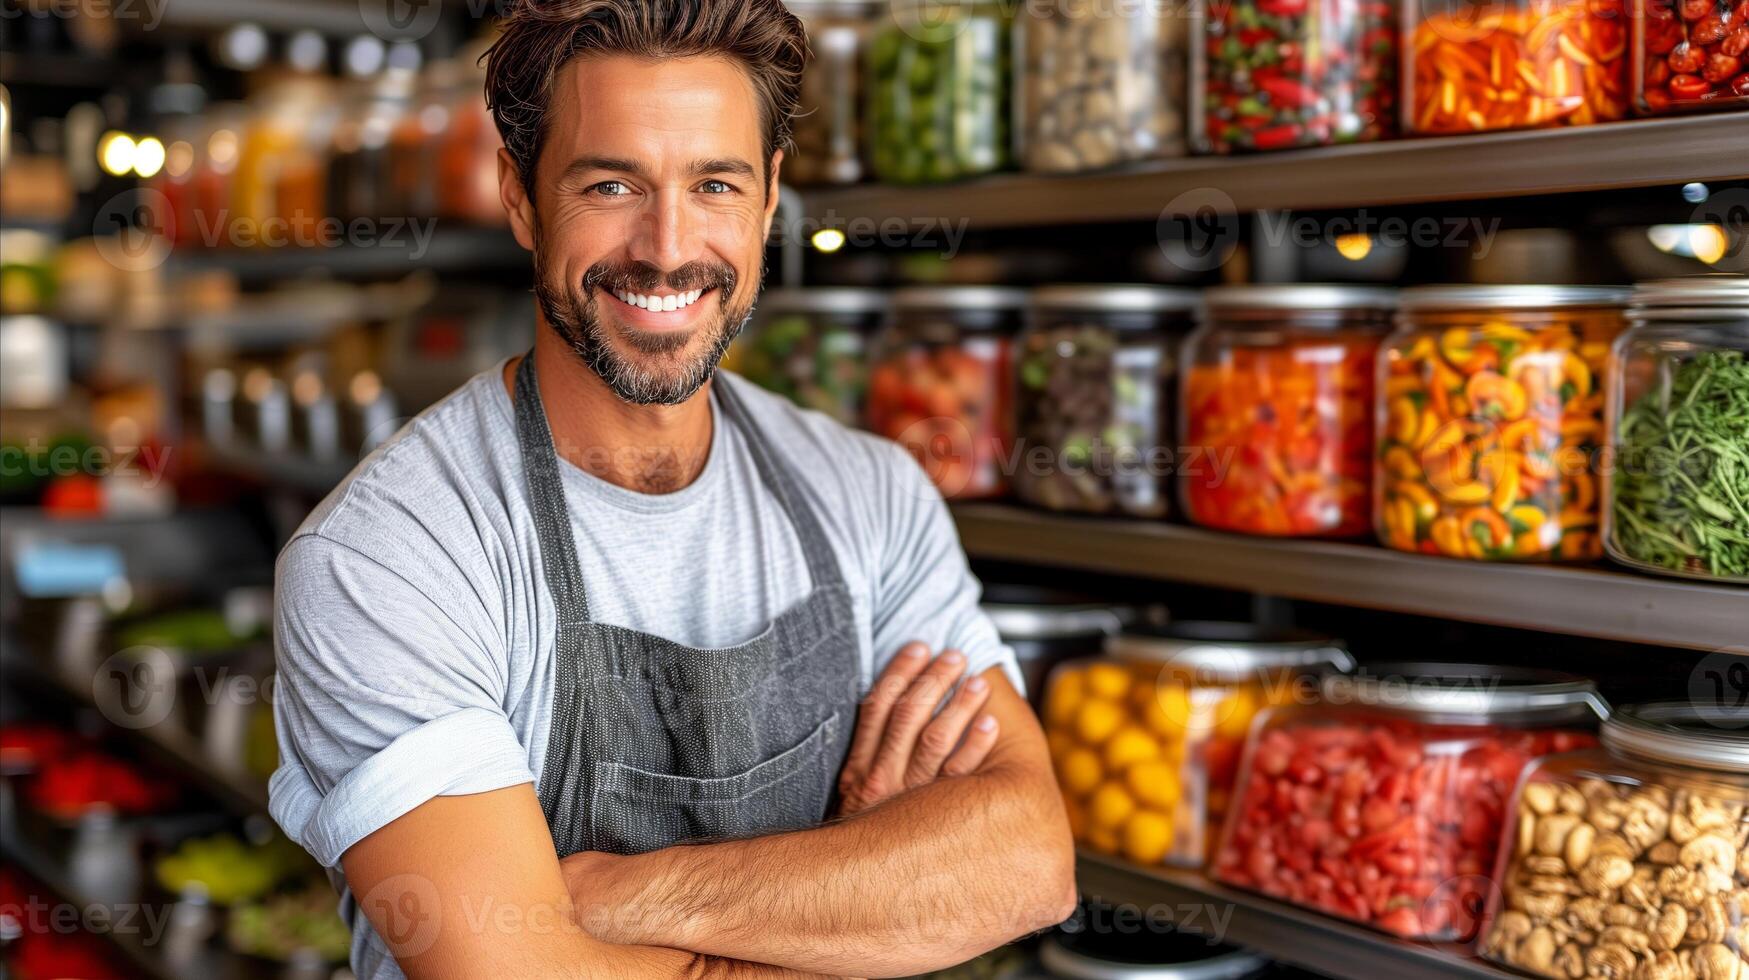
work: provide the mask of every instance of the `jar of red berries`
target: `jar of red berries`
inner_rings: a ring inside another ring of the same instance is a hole
[[[1633,81],[1637,109],[1643,114],[1660,114],[1714,108],[1742,108],[1749,104],[1749,0],[1637,0],[1633,26]]]

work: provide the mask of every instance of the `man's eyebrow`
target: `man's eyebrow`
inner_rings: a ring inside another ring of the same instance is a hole
[[[591,156],[576,158],[567,166],[560,179],[562,182],[572,180],[589,171],[602,171],[622,173],[636,177],[642,177],[646,174],[643,166],[637,161],[619,158]]]
[[[738,158],[718,158],[693,161],[689,168],[691,176],[696,177],[718,174],[736,176],[749,180],[757,178],[757,172],[751,163]]]

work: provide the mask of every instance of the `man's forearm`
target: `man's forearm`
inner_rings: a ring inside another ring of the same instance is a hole
[[[707,954],[824,972],[874,976],[906,975],[950,965],[1066,917],[1073,904],[1072,849],[1054,786],[1027,766],[993,766],[969,776],[937,780],[853,817],[808,830],[747,840],[677,847],[631,857],[595,856],[571,867],[572,895],[590,916],[591,931],[608,941],[677,947]]]

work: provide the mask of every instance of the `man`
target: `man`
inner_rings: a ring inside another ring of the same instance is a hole
[[[317,508],[283,552],[277,569],[278,729],[283,763],[270,784],[275,820],[336,875],[359,977],[650,977],[808,973],[890,977],[946,966],[1067,916],[1073,904],[1072,847],[1040,731],[1019,694],[1012,656],[977,609],[977,591],[938,493],[896,445],[844,429],[713,369],[754,302],[806,45],[800,26],[778,0],[570,0],[516,7],[489,59],[488,96],[506,146],[498,164],[502,198],[518,241],[533,252],[539,320],[534,351],[472,381],[408,425]]]

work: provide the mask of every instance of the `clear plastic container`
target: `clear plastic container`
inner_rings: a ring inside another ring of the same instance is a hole
[[[1407,0],[1404,78],[1404,130],[1415,134],[1444,134],[1591,124],[1623,118],[1627,114],[1628,20],[1625,0]]]
[[[822,411],[848,425],[862,425],[868,376],[867,347],[888,306],[884,293],[876,290],[847,287],[816,287],[803,289],[774,289],[761,296],[752,322],[739,342],[736,369],[750,380],[804,407]]]
[[[1742,108],[1749,103],[1749,9],[1731,0],[1634,0],[1632,76],[1636,108],[1641,114],[1659,114],[1707,109]]]
[[[1612,352],[1607,427],[1614,464],[1604,492],[1604,544],[1611,559],[1649,572],[1749,584],[1749,278],[1724,274],[1642,283],[1628,314],[1631,327],[1617,338]]]
[[[1009,405],[1011,346],[1019,324],[1026,293],[1012,288],[980,286],[907,287],[894,293],[891,319],[878,340],[868,397],[869,428],[911,450],[946,498],[965,499],[995,496],[1007,489],[1006,455],[1011,441]]]
[[[1045,729],[1075,838],[1092,849],[1148,865],[1202,866],[1228,807],[1246,735],[1256,714],[1267,705],[1290,703],[1317,689],[1321,672],[1351,669],[1353,662],[1339,641],[1306,632],[1274,630],[1247,624],[1185,621],[1149,628],[1133,628],[1107,641],[1105,657],[1066,662],[1052,673],[1044,704]]]
[[[1018,467],[1013,475],[1014,493],[1024,501],[1053,510],[1160,517],[1168,511],[1169,476],[1173,471],[1170,423],[1178,336],[1188,328],[1197,297],[1192,291],[1140,285],[1079,285],[1037,288],[1029,299],[1028,323],[1017,345],[1015,406]]]
[[[1130,4],[1117,0],[1046,0],[1023,5],[1015,21],[1016,47],[1022,60],[1016,77],[1015,108],[1017,157],[1022,169],[1044,173],[1080,172],[1159,157],[1181,155],[1185,149],[1184,129],[1185,27],[1178,11],[1169,5]]]
[[[1047,678],[1057,665],[1067,660],[1099,655],[1106,638],[1139,619],[1142,614],[1135,608],[1091,601],[1084,596],[1043,588],[997,583],[986,584],[979,606],[995,626],[1002,641],[1013,650],[1023,676],[1029,701],[1037,708],[1042,707]],[[1165,622],[1166,612],[1163,607],[1152,607],[1147,611],[1151,621]]]
[[[872,38],[867,60],[866,115],[868,154],[874,176],[883,181],[905,184],[949,181],[1004,168],[1009,153],[1009,23],[1006,6],[996,0],[970,0],[962,4],[941,4],[928,0],[895,0],[881,29]]]
[[[1483,560],[1593,559],[1602,556],[1599,505],[1606,367],[1609,345],[1621,328],[1625,290],[1607,287],[1543,286],[1427,286],[1403,291],[1401,325],[1387,342],[1381,356],[1375,516],[1381,541],[1400,550]]]
[[[786,182],[797,186],[858,183],[866,176],[863,158],[861,68],[877,13],[885,9],[869,0],[790,0],[788,5],[804,24],[813,54],[801,78],[800,109],[793,122],[793,152],[785,157],[782,169]]]
[[[1394,137],[1397,128],[1398,14],[1393,0],[1233,0],[1224,4],[1191,4],[1191,106],[1192,146],[1199,152],[1229,153],[1368,141]]]
[[[1217,879],[1408,938],[1468,942],[1475,938],[1495,862],[1508,802],[1525,766],[1540,755],[1592,746],[1594,725],[1608,710],[1589,681],[1550,672],[1465,664],[1375,665],[1352,677],[1328,677],[1321,702],[1274,709],[1253,727],[1239,778],[1237,797],[1211,870]]]
[[[1376,353],[1390,323],[1395,293],[1372,287],[1263,285],[1220,287],[1205,291],[1205,321],[1185,343],[1181,367],[1180,443],[1188,455],[1180,462],[1180,489],[1187,519],[1207,527],[1261,535],[1338,537],[1365,534],[1369,526],[1373,393]]]
[[[1621,707],[1601,726],[1602,748],[1547,757],[1529,769],[1513,800],[1514,819],[1507,830],[1480,950],[1486,958],[1522,972],[1540,976],[1652,977],[1687,980],[1749,977],[1749,709],[1693,702]]]

